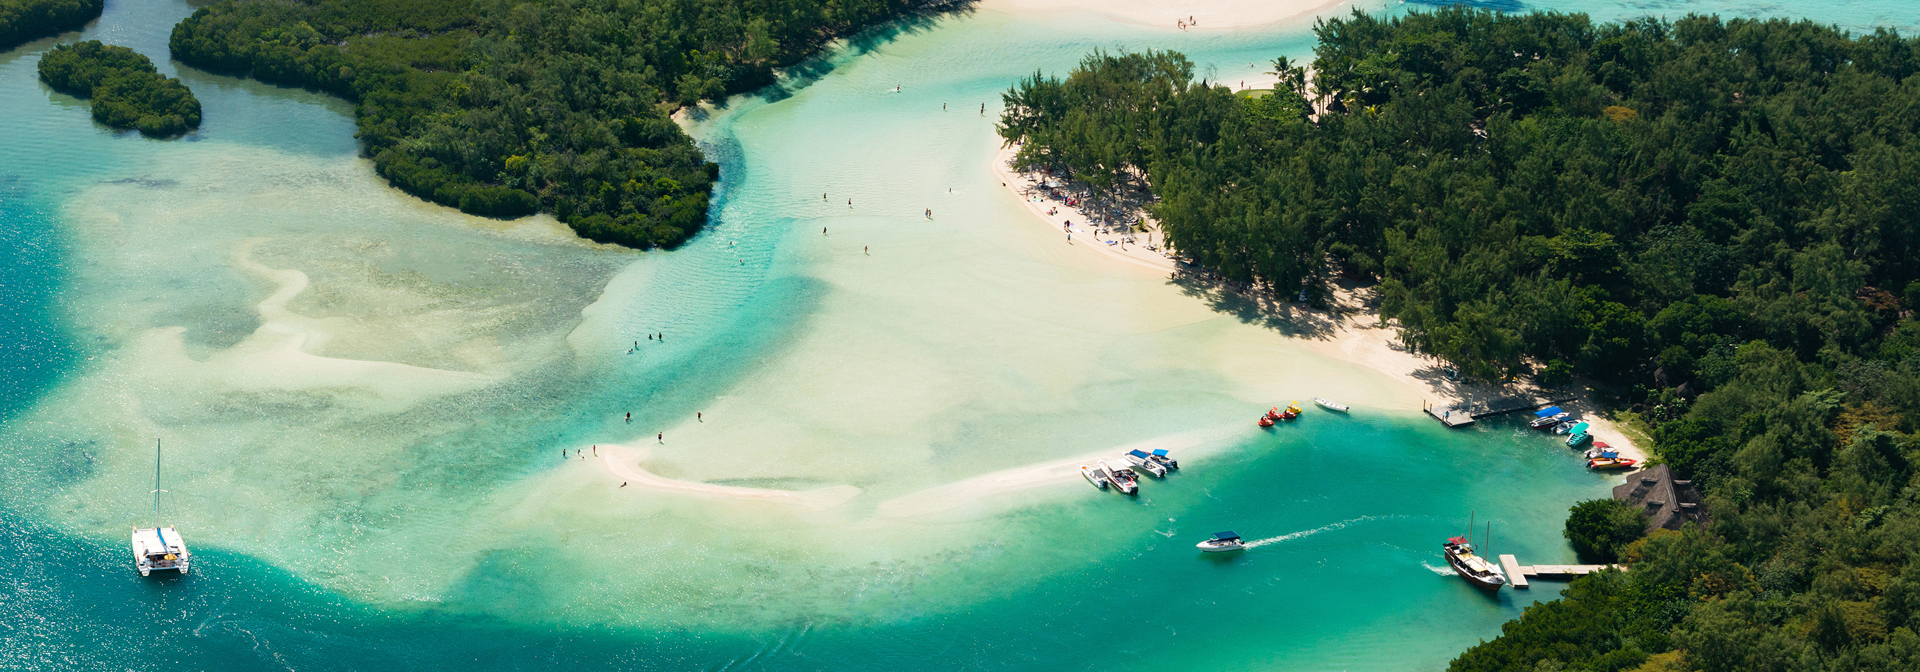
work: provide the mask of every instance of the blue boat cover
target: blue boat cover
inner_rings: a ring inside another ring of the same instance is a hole
[[[1562,412],[1561,408],[1557,406],[1554,406],[1535,412],[1536,417],[1550,417],[1558,414]]]
[[[1237,533],[1230,531],[1224,531],[1222,532],[1216,532],[1213,536],[1214,539],[1219,540],[1236,539],[1241,537]]]
[[[1150,456],[1148,454],[1139,450],[1135,449],[1136,450],[1130,450],[1128,454],[1129,455],[1141,458],[1146,458]]]
[[[1165,449],[1156,449],[1152,451],[1152,455],[1165,457],[1169,452]]]
[[[1618,452],[1600,452],[1600,458],[1606,458],[1610,459],[1619,457]]]

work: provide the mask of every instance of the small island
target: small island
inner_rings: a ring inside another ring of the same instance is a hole
[[[28,41],[78,29],[102,15],[104,0],[0,0],[0,49],[8,49]]]
[[[104,44],[96,40],[57,46],[43,57],[38,66],[39,77],[55,90],[92,101],[92,115],[95,120],[110,127],[137,130],[150,137],[174,137],[199,127],[201,120],[201,105],[188,88],[176,79],[159,74],[148,57],[125,47]]]
[[[539,2],[474,3],[440,0],[274,2],[223,0],[204,6],[174,28],[169,43],[173,58],[195,67],[330,93],[357,103],[355,114],[364,153],[391,185],[420,198],[484,217],[515,218],[547,210],[585,239],[640,249],[677,247],[703,228],[718,169],[668,115],[676,109],[774,83],[774,68],[796,64],[835,38],[911,13],[907,0],[837,3],[813,0],[683,14],[667,2],[624,3],[605,7]]]

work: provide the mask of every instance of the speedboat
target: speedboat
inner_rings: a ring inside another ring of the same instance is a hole
[[[1156,477],[1164,477],[1168,469],[1163,465],[1151,459],[1151,455],[1139,450],[1135,449],[1122,456],[1127,461],[1135,468],[1143,470]]]
[[[1569,418],[1554,425],[1551,431],[1556,435],[1569,433],[1577,423],[1574,418]]]
[[[1156,449],[1151,452],[1150,458],[1154,461],[1159,463],[1170,469],[1179,469],[1178,461],[1170,457],[1166,449]]]
[[[1592,436],[1583,431],[1579,431],[1569,435],[1566,442],[1569,447],[1576,448],[1592,440]]]
[[[1080,469],[1083,476],[1098,489],[1103,490],[1107,489],[1109,483],[1106,477],[1096,470],[1085,465],[1081,465]]]
[[[1540,430],[1550,430],[1556,425],[1571,418],[1571,413],[1563,412],[1547,416],[1539,417],[1529,423],[1530,428]]]
[[[1316,404],[1330,411],[1344,413],[1349,412],[1349,407],[1343,404],[1319,397],[1314,397],[1313,400]]]
[[[1595,441],[1590,449],[1585,455],[1586,458],[1591,459],[1601,457],[1617,457],[1617,453],[1606,442]]]
[[[1137,478],[1129,469],[1119,469],[1112,466],[1104,460],[1099,460],[1097,463],[1110,483],[1122,493],[1129,495],[1136,495],[1138,486]]]
[[[1231,531],[1215,532],[1212,538],[1198,543],[1196,547],[1205,552],[1225,552],[1242,550],[1247,548],[1237,533]]]
[[[1621,458],[1616,455],[1613,457],[1602,457],[1589,460],[1587,466],[1591,470],[1606,470],[1632,468],[1637,464],[1637,461],[1629,458]]]

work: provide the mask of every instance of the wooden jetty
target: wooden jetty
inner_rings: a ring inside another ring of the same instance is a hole
[[[1544,580],[1570,580],[1575,577],[1592,573],[1611,568],[1626,569],[1619,565],[1520,565],[1515,556],[1510,554],[1498,555],[1501,566],[1507,575],[1512,586],[1516,589],[1529,589],[1528,577]]]
[[[1473,424],[1476,420],[1491,416],[1520,411],[1531,411],[1549,406],[1574,401],[1573,397],[1560,398],[1526,397],[1506,397],[1497,399],[1444,408],[1430,405],[1425,406],[1424,412],[1452,429]]]

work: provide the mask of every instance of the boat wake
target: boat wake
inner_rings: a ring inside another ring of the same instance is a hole
[[[1342,529],[1356,523],[1384,518],[1397,517],[1399,516],[1362,516],[1357,518],[1345,520],[1311,529],[1244,543],[1247,549],[1253,549],[1270,544],[1286,542],[1330,531]]]
[[[1422,566],[1436,574],[1442,576],[1457,576],[1459,572],[1448,566],[1436,566],[1422,562]]]

